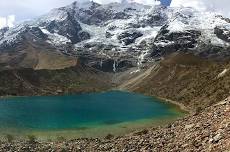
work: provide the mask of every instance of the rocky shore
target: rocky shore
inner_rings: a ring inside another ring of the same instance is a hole
[[[49,151],[47,152],[57,151],[62,152],[71,151],[81,151],[92,152],[111,151],[118,152],[125,151],[158,152],[166,152],[170,151],[175,152],[180,151],[184,151],[188,152],[192,151],[203,152],[209,151],[218,152],[229,152],[230,148],[230,98],[229,98],[198,113],[191,114],[188,116],[170,124],[164,127],[152,128],[136,132],[120,137],[116,137],[109,135],[104,139],[90,139],[86,138],[82,139],[66,140],[61,138],[57,141],[53,142],[48,142],[32,140],[26,141],[14,141],[10,142],[5,140],[1,141],[0,151],[5,152],[11,151],[28,152],[33,151],[40,152]]]

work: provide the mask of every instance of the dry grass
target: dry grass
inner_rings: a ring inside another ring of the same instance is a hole
[[[227,72],[222,78],[217,78],[218,74],[224,70],[230,68],[230,62],[218,62],[205,60],[191,55],[175,54],[165,59],[160,65],[157,69],[153,70],[151,74],[140,83],[134,87],[128,88],[130,90],[169,99],[182,103],[186,106],[191,108],[194,110],[199,107],[203,108],[211,105],[219,101],[224,99],[229,96],[230,84],[230,72]]]

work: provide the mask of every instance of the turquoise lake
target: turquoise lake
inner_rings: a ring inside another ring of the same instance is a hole
[[[87,130],[87,128],[100,128],[100,126],[109,127],[119,124],[137,122],[143,120],[162,120],[168,118],[174,118],[182,114],[173,107],[174,106],[159,101],[158,99],[151,97],[133,93],[117,91],[109,91],[111,92],[97,93],[93,93],[77,95],[56,96],[26,97],[13,97],[2,99],[0,99],[0,128],[3,132],[5,128],[10,129],[38,131],[43,132],[41,131],[75,130]]]

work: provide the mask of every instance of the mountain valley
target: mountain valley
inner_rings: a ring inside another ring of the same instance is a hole
[[[141,131],[120,137],[109,136],[104,139],[76,139],[50,143],[38,142],[32,146],[37,147],[37,151],[49,151],[53,149],[63,151],[165,151],[221,151],[226,152],[230,150],[230,120],[229,101],[230,79],[230,19],[224,17],[213,12],[202,12],[193,8],[179,7],[167,7],[160,5],[151,6],[124,1],[120,3],[100,4],[93,2],[85,2],[77,1],[67,6],[53,9],[48,13],[40,17],[18,24],[11,28],[7,27],[0,29],[0,94],[1,98],[8,96],[30,96],[76,94],[91,92],[99,92],[111,90],[120,90],[139,93],[159,98],[177,105],[188,112],[187,116],[167,125]],[[20,140],[20,147],[16,142],[11,145],[4,143],[0,146],[0,152],[8,148],[14,151],[31,151],[31,144]]]

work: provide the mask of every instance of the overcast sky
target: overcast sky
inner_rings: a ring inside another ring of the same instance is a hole
[[[53,8],[55,8],[67,5],[71,3],[76,0],[0,0],[0,28],[7,25],[11,27],[14,23],[16,19],[16,22],[25,21],[23,20],[31,19],[46,13]],[[225,15],[226,16],[230,17],[230,0],[172,0],[171,6],[177,6],[194,7],[198,9],[203,10],[216,11]],[[140,3],[149,4],[153,4],[155,0],[128,0],[130,1],[134,1]],[[118,2],[122,0],[94,0],[95,2],[102,3]],[[170,0],[160,0],[165,4],[170,4]],[[79,0],[82,1],[88,1],[86,0]]]
[[[176,6],[193,7],[200,10],[207,11],[214,11],[219,13],[225,16],[226,17],[230,17],[230,0],[172,0],[171,6],[173,7]]]

